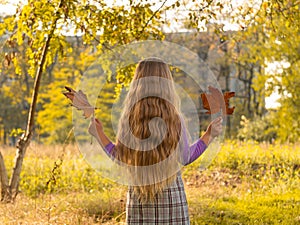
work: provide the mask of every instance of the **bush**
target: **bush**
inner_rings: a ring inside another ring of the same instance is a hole
[[[265,141],[270,143],[274,142],[277,137],[277,134],[276,129],[272,123],[273,119],[273,115],[270,113],[262,117],[256,117],[251,120],[246,118],[243,114],[241,117],[241,119],[240,123],[241,127],[238,131],[238,135],[237,135],[239,139],[244,141],[248,140],[252,140],[260,142],[264,142]]]

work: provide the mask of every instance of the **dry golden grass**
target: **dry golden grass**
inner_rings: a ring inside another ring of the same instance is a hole
[[[36,199],[32,199],[20,194],[15,203],[1,204],[0,218],[1,224],[13,225],[16,224],[112,224],[116,224],[112,221],[112,215],[109,215],[109,211],[103,210],[102,215],[100,209],[102,202],[93,202],[96,215],[93,215],[92,209],[88,211],[85,204],[92,204],[90,200],[88,203],[84,202],[77,198],[76,194],[60,195],[53,195],[42,196]],[[99,209],[96,209],[97,205]]]
[[[252,143],[234,143],[225,143],[221,152],[207,171],[199,171],[197,162],[183,169],[183,173],[191,218],[191,224],[284,224],[288,225],[300,223],[300,149],[299,145],[281,145],[269,146]],[[126,187],[112,182],[100,176],[89,167],[76,147],[69,145],[65,149],[60,146],[44,146],[32,144],[27,151],[24,163],[20,192],[15,203],[0,204],[0,224],[85,224],[102,224],[107,225],[124,224],[125,218]],[[57,174],[57,182],[50,193],[44,183],[49,179],[55,161],[59,161],[63,159],[61,167]],[[15,148],[0,147],[5,159],[9,172],[12,167]]]

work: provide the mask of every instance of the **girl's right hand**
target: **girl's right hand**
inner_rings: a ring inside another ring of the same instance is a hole
[[[223,129],[223,121],[222,117],[217,117],[219,118],[214,119],[209,125],[207,129],[207,131],[212,139],[218,136],[222,133]]]

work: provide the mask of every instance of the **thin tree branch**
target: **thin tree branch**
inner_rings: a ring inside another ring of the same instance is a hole
[[[168,0],[165,0],[162,4],[151,16],[142,28],[142,30],[141,30],[136,38],[138,40],[142,34],[145,30],[147,26],[148,26],[151,21],[155,16],[163,7],[167,1]]]

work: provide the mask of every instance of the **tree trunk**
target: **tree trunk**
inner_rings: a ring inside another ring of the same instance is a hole
[[[62,0],[59,5],[53,20],[49,34],[46,39],[45,43],[43,47],[36,74],[34,84],[32,96],[28,117],[26,129],[24,134],[20,138],[17,143],[16,148],[16,153],[15,162],[11,178],[5,190],[6,191],[2,191],[3,195],[3,199],[6,199],[6,201],[14,201],[18,193],[19,182],[23,161],[27,148],[29,145],[33,134],[34,128],[35,114],[41,78],[43,73],[43,69],[46,61],[47,51],[48,53],[50,41],[56,28],[56,25],[59,18],[59,10],[62,6],[64,0]],[[5,180],[2,184],[2,174],[1,177],[1,183],[3,187],[5,184]]]
[[[9,188],[8,188],[9,186],[7,173],[3,157],[1,151],[0,153],[0,171],[1,189],[1,201],[5,202],[9,200],[11,197],[10,198]]]
[[[51,38],[49,35],[44,45],[44,47],[41,56],[40,64],[38,68],[36,73],[32,96],[31,103],[29,111],[27,126],[25,132],[20,138],[17,143],[16,148],[17,148],[16,153],[15,162],[12,175],[9,184],[10,184],[9,191],[12,197],[12,200],[14,200],[18,193],[18,188],[20,175],[22,167],[23,160],[26,152],[26,150],[30,143],[32,136],[34,128],[34,120],[37,102],[37,100],[39,89],[41,77],[42,77],[43,69],[49,44]]]
[[[7,143],[7,133],[6,128],[4,125],[3,134],[3,144],[6,145]]]

